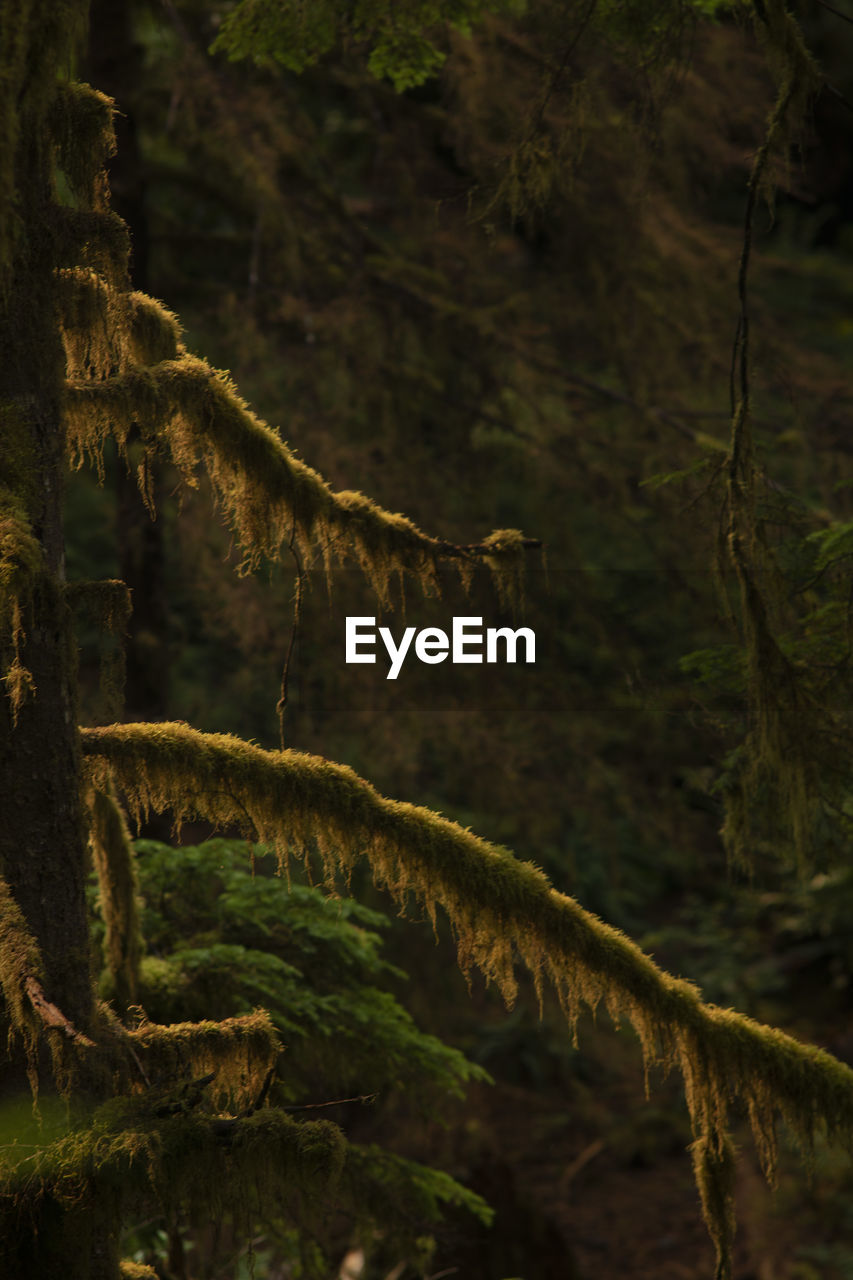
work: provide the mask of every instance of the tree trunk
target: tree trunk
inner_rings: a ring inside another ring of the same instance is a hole
[[[56,321],[52,246],[55,211],[51,200],[52,150],[44,121],[22,115],[16,169],[22,227],[5,297],[0,298],[0,399],[2,442],[0,479],[6,499],[25,512],[43,554],[42,570],[33,578],[31,599],[22,612],[21,660],[31,675],[35,691],[26,696],[15,723],[9,698],[3,698],[0,713],[0,776],[4,809],[0,826],[0,869],[40,949],[44,961],[45,993],[81,1031],[90,1026],[94,1010],[85,901],[86,844],[81,812],[74,645],[69,611],[64,596],[64,553],[62,507],[65,448],[60,407],[64,362]]]

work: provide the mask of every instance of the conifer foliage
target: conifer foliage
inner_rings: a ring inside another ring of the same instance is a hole
[[[0,744],[4,809],[0,843],[0,981],[9,1049],[1,1078],[8,1099],[25,1084],[37,1098],[65,1100],[66,1119],[6,1148],[0,1178],[0,1266],[7,1275],[115,1278],[153,1273],[118,1256],[122,1223],[148,1208],[206,1216],[229,1210],[241,1224],[262,1213],[293,1221],[311,1238],[317,1201],[335,1204],[358,1224],[381,1223],[413,1257],[412,1223],[430,1224],[448,1202],[486,1213],[481,1202],[446,1176],[348,1142],[333,1124],[296,1120],[268,1100],[280,1047],[274,1020],[263,1010],[211,1021],[158,1024],[117,1013],[93,997],[85,886],[90,857],[97,873],[114,1006],[125,1013],[138,997],[143,949],[134,855],[122,804],[137,818],[152,810],[233,827],[274,849],[285,872],[288,859],[318,852],[330,881],[363,858],[403,907],[417,900],[434,920],[439,906],[452,922],[463,970],[477,966],[512,1002],[519,961],[531,971],[538,989],[552,983],[573,1031],[582,1006],[602,1006],[637,1029],[646,1063],[661,1062],[682,1072],[694,1133],[693,1164],[721,1280],[731,1274],[733,1160],[728,1115],[733,1098],[745,1104],[763,1166],[772,1178],[780,1118],[808,1145],[819,1125],[844,1142],[853,1142],[853,1071],[823,1052],[702,1000],[693,985],[662,972],[635,944],[553,889],[541,871],[427,810],[387,800],[347,767],[291,751],[267,752],[239,740],[166,722],[77,730],[73,611],[84,605],[104,628],[121,629],[128,605],[120,583],[66,583],[61,526],[64,470],[87,462],[100,470],[107,439],[136,470],[143,499],[153,508],[152,465],[166,457],[189,487],[203,466],[251,571],[263,557],[318,553],[327,566],[353,558],[382,605],[407,578],[434,592],[440,562],[450,560],[465,579],[477,564],[488,566],[503,597],[516,594],[528,537],[505,529],[460,547],[352,491],[336,491],[246,406],[228,377],[186,351],[176,316],[128,286],[128,233],[110,209],[104,166],[113,146],[111,100],[69,76],[86,27],[86,0],[3,0],[0,4],[0,644],[4,690]],[[428,31],[446,21],[462,29],[478,15],[477,5],[413,5],[404,23],[388,27],[386,11],[356,5],[344,36],[372,44],[371,67],[404,88],[423,81],[441,59]],[[316,5],[311,30],[296,29],[295,8],[243,1],[223,26],[219,45],[233,56],[271,57],[297,69],[329,49],[341,34],[336,5]],[[743,259],[737,357],[741,379],[729,463],[729,546],[761,658],[761,614],[751,576],[747,249]],[[780,91],[763,160],[805,102],[817,74],[791,17],[777,0],[755,7],[779,73]],[[636,6],[601,5],[605,18],[655,34]],[[445,1055],[440,1064],[451,1088],[466,1078],[465,1066]],[[752,175],[747,226],[765,175],[761,155]],[[654,22],[673,16],[657,5]]]

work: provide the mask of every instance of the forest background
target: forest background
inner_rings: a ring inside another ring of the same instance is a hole
[[[490,17],[472,33],[446,33],[447,59],[419,86],[372,76],[356,48],[302,71],[209,53],[226,13],[207,3],[113,4],[93,4],[87,79],[117,99],[118,150],[110,171],[114,205],[132,229],[134,283],[180,314],[188,346],[231,371],[243,394],[335,488],[356,487],[456,544],[492,528],[518,528],[544,541],[546,562],[527,556],[523,621],[538,633],[535,668],[406,667],[396,683],[379,667],[343,666],[343,618],[374,611],[359,573],[301,574],[295,644],[293,565],[242,577],[227,532],[211,524],[209,490],[178,497],[168,468],[155,475],[158,520],[152,523],[122,462],[107,455],[105,484],[81,470],[68,487],[68,578],[122,578],[133,588],[125,692],[126,719],[185,719],[198,728],[311,751],[350,765],[383,793],[430,806],[545,868],[555,885],[639,941],[666,969],[697,981],[706,995],[853,1060],[849,1026],[852,887],[844,799],[829,789],[807,835],[758,780],[744,814],[737,792],[750,713],[748,672],[713,569],[724,503],[717,471],[729,448],[730,381],[747,179],[778,90],[754,33],[725,15],[656,22],[656,7],[556,5]],[[437,1254],[469,1276],[705,1276],[714,1267],[685,1153],[692,1135],[677,1081],[654,1078],[646,1101],[636,1040],[601,1014],[573,1046],[560,1013],[524,989],[513,1012],[475,979],[467,991],[449,937],[390,918],[383,953],[418,980],[392,986],[422,1028],[457,1046],[495,1078],[440,1106],[446,1128],[418,1114],[409,1090],[329,1112],[353,1135],[449,1170],[499,1209],[496,1226],[452,1230]],[[800,22],[826,77],[789,155],[774,156],[775,206],[757,206],[751,275],[754,435],[763,466],[761,528],[783,580],[790,660],[843,677],[847,602],[842,555],[823,563],[824,535],[850,520],[848,484],[853,193],[849,22],[819,3],[801,5]],[[173,870],[152,843],[139,846],[148,951],[140,1001],[154,1017],[225,1016],[261,1000],[263,947],[217,908],[217,888],[233,903],[243,885],[232,846],[206,846]],[[747,1148],[739,1158],[736,1275],[803,1279],[853,1276],[853,1220],[848,1159],[819,1143],[808,1188],[796,1152],[783,1152],[779,1189],[771,1197]],[[139,1225],[136,1254],[176,1276],[233,1265],[182,1223]],[[406,625],[445,625],[454,613],[511,621],[487,580],[465,592],[450,569],[439,600],[406,599]],[[101,639],[83,631],[84,724],[110,719]],[[229,989],[230,946],[254,950],[255,988]],[[255,1262],[276,1271],[283,1244],[259,1235]],[[352,895],[386,912],[389,904],[355,876]],[[360,1068],[352,1092],[373,1095],[369,1064]],[[170,824],[153,822],[142,834],[168,840]],[[298,1103],[327,1101],[319,1081]],[[195,846],[211,833],[199,826],[182,833]],[[275,712],[288,671],[283,731]],[[840,565],[837,584],[814,594]]]

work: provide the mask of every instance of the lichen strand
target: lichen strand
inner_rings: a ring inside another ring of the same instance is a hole
[[[402,907],[412,893],[434,921],[439,905],[446,911],[457,937],[459,962],[466,971],[476,964],[511,1002],[517,989],[513,963],[518,956],[530,969],[540,993],[546,977],[552,981],[573,1031],[582,1007],[604,1005],[615,1020],[629,1020],[638,1034],[646,1064],[655,1061],[680,1067],[697,1142],[703,1204],[719,1253],[720,1278],[729,1276],[731,1193],[726,1131],[730,1098],[738,1093],[745,1101],[765,1171],[773,1178],[776,1150],[775,1123],[781,1116],[807,1144],[821,1122],[830,1136],[853,1140],[853,1071],[828,1054],[734,1012],[703,1003],[697,988],[660,970],[631,940],[552,888],[542,871],[426,809],[385,799],[349,768],[298,752],[267,752],[228,735],[204,735],[182,724],[141,724],[82,730],[82,748],[96,786],[103,787],[113,778],[137,816],[171,808],[178,823],[199,817],[222,825],[237,824],[276,850],[283,864],[293,851],[318,850],[329,877],[338,872],[348,875],[361,855],[368,857],[376,881],[388,888]]]
[[[0,676],[11,703],[13,722],[17,722],[18,713],[28,693],[34,691],[33,678],[21,661],[21,647],[25,638],[24,615],[31,599],[34,583],[43,566],[42,551],[21,505],[9,491],[0,486]]]
[[[73,380],[66,394],[66,417],[72,460],[77,464],[87,457],[98,465],[106,436],[113,436],[124,452],[132,425],[137,426],[150,455],[166,450],[189,486],[195,484],[196,467],[205,464],[217,497],[245,552],[244,569],[254,569],[263,555],[277,557],[292,538],[304,558],[319,550],[327,569],[351,555],[357,559],[382,603],[389,604],[392,581],[405,574],[414,576],[427,594],[438,591],[438,562],[450,555],[462,565],[463,579],[472,566],[485,558],[502,591],[512,595],[517,581],[521,534],[504,530],[489,544],[487,552],[455,548],[425,534],[403,515],[388,513],[360,492],[332,490],[317,472],[296,457],[273,429],[256,417],[238,394],[230,379],[198,358],[187,355],[146,367],[136,366],[103,381]]]
[[[179,1203],[191,1222],[205,1225],[230,1213],[240,1224],[256,1214],[295,1224],[313,1235],[327,1222],[331,1211],[342,1212],[363,1226],[381,1224],[384,1235],[400,1242],[401,1249],[412,1251],[422,1230],[438,1219],[443,1204],[458,1204],[488,1221],[489,1211],[481,1200],[444,1175],[376,1150],[350,1145],[336,1125],[323,1121],[295,1121],[279,1110],[265,1109],[245,1117],[212,1116],[195,1109],[166,1114],[150,1097],[114,1100],[99,1109],[88,1128],[70,1134],[0,1173],[0,1269],[4,1275],[24,1274],[15,1248],[22,1239],[45,1275],[54,1256],[67,1280],[90,1280],[89,1245],[105,1225],[113,1238],[132,1211],[172,1212]],[[44,1216],[46,1206],[55,1210],[55,1230],[33,1237],[30,1215]],[[308,1264],[306,1275],[328,1274],[327,1267],[318,1272]],[[122,1274],[134,1277],[140,1273],[123,1269]]]
[[[106,929],[105,946],[105,961],[112,977],[116,1001],[122,1008],[136,1001],[139,963],[143,948],[137,902],[138,884],[135,858],[125,820],[114,792],[111,787],[107,792],[91,791],[88,797],[88,807],[90,815],[90,840],[99,886],[100,901]]]

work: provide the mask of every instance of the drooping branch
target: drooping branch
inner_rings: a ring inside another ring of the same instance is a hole
[[[738,1094],[745,1100],[761,1159],[770,1177],[775,1165],[775,1122],[781,1116],[808,1142],[819,1122],[834,1136],[853,1138],[853,1071],[825,1052],[729,1010],[703,1003],[696,987],[659,969],[631,940],[552,888],[542,871],[426,809],[386,799],[349,768],[298,752],[268,752],[227,735],[203,735],[179,723],[82,730],[82,748],[98,787],[112,777],[137,813],[170,808],[179,822],[193,818],[244,826],[285,859],[294,851],[317,848],[329,874],[350,871],[361,855],[368,858],[376,881],[387,887],[401,904],[413,893],[434,921],[437,907],[444,908],[456,933],[460,963],[465,971],[477,965],[511,1002],[517,990],[513,964],[518,957],[530,968],[538,989],[550,978],[573,1028],[583,1005],[604,1004],[615,1019],[626,1019],[636,1028],[646,1062],[661,1061],[681,1068],[698,1145],[694,1154],[707,1219],[720,1255],[720,1277],[729,1275],[732,1162],[729,1157],[726,1120],[730,1098]]]
[[[103,381],[77,380],[67,388],[66,413],[72,457],[78,463],[86,456],[98,460],[107,435],[113,435],[123,449],[134,424],[151,454],[165,451],[191,486],[199,463],[206,467],[218,499],[245,552],[247,568],[255,567],[263,555],[278,557],[291,539],[304,556],[319,548],[327,569],[353,554],[383,603],[388,603],[391,581],[411,573],[427,592],[436,591],[439,561],[453,559],[466,579],[478,562],[489,566],[503,595],[516,596],[523,550],[540,544],[512,530],[498,530],[480,543],[461,546],[426,535],[404,516],[385,511],[365,495],[354,491],[333,491],[319,474],[299,459],[284,443],[278,433],[254,415],[227,376],[194,357],[187,355],[146,367],[136,366]]]
[[[178,318],[160,303],[144,294],[110,287],[98,272],[88,267],[63,267],[57,274],[56,287],[61,329],[66,358],[66,374],[71,380],[104,379],[135,364],[147,365],[178,358],[184,351]]]
[[[108,96],[84,83],[69,81],[60,85],[51,107],[50,128],[57,147],[57,160],[67,179],[73,195],[88,208],[105,210],[108,198],[108,189],[105,171],[106,162],[115,153],[115,135],[113,127],[114,102]]]
[[[206,1095],[217,1109],[228,1107],[238,1109],[253,1108],[281,1053],[281,1046],[277,1032],[267,1012],[258,1010],[251,1014],[232,1017],[216,1022],[157,1024],[144,1020],[134,1029],[124,1034],[144,1068],[147,1080],[154,1089],[164,1086],[174,1088],[175,1083],[212,1075],[212,1087]]]
[[[89,798],[90,826],[90,841],[99,884],[100,901],[106,928],[104,949],[106,961],[114,983],[116,1000],[124,1008],[137,998],[139,962],[143,948],[137,900],[138,884],[135,859],[125,821],[113,788],[105,792],[94,791]]]
[[[381,1222],[385,1236],[394,1240],[404,1254],[416,1247],[417,1237],[439,1220],[445,1206],[461,1206],[487,1223],[492,1215],[483,1201],[445,1174],[378,1149],[350,1144],[337,1126],[324,1120],[295,1120],[279,1109],[261,1109],[242,1117],[213,1116],[193,1097],[193,1105],[167,1112],[151,1096],[113,1100],[96,1113],[91,1124],[37,1150],[32,1157],[0,1170],[0,1268],[6,1276],[30,1274],[34,1258],[48,1274],[47,1261],[55,1258],[67,1280],[90,1280],[88,1244],[99,1227],[114,1238],[130,1213],[173,1211],[179,1204],[193,1222],[206,1224],[225,1215],[264,1214],[316,1230],[326,1221],[332,1207],[362,1225]],[[46,1204],[59,1207],[55,1228],[33,1239],[31,1217]],[[125,1269],[122,1274],[134,1277],[140,1273]]]

